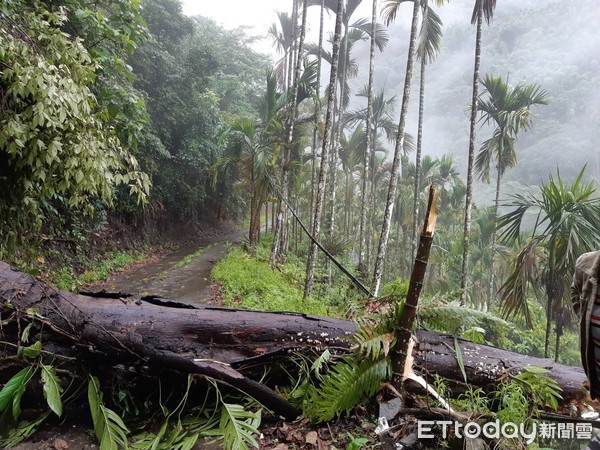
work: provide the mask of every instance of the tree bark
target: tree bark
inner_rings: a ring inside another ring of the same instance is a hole
[[[321,97],[320,93],[321,89],[322,52],[324,23],[324,0],[321,0],[320,7],[320,22],[318,48],[317,59],[317,75],[316,86],[315,109],[315,115],[312,146],[311,175],[310,217],[310,224],[314,223],[313,210],[314,212],[315,191],[314,186],[316,186],[316,168],[318,133],[319,124],[321,119]],[[311,228],[310,232],[315,232]]]
[[[415,165],[414,195],[413,202],[413,218],[411,240],[412,251],[411,254],[411,259],[414,260],[417,250],[418,225],[419,221],[419,204],[421,165],[422,141],[423,131],[424,109],[425,87],[425,81],[426,61],[425,57],[421,57],[420,72],[419,106],[418,119],[418,127],[416,148]]]
[[[396,338],[397,342],[391,353],[391,357],[393,374],[392,383],[398,391],[403,392],[404,377],[408,369],[413,369],[407,366],[407,361],[411,361],[409,352],[413,326],[417,316],[418,303],[422,289],[434,234],[437,217],[438,196],[432,184],[430,185],[428,206],[424,225],[414,263],[408,291],[401,316],[397,325]]]
[[[95,363],[102,357],[113,365],[122,364],[131,368],[146,366],[150,373],[166,372],[196,373],[239,388],[283,416],[292,417],[299,412],[269,389],[249,377],[255,371],[260,378],[263,372],[254,370],[270,364],[281,365],[292,352],[309,352],[330,348],[342,353],[350,348],[356,327],[352,321],[291,313],[274,313],[212,307],[197,308],[189,305],[150,297],[141,300],[103,293],[93,298],[57,290],[0,262],[0,315],[4,321],[0,334],[2,341],[16,344],[19,340],[19,329],[24,329],[28,322],[35,322],[30,337],[42,332],[44,348]],[[528,364],[546,368],[562,389],[562,406],[583,399],[582,387],[586,379],[582,369],[558,364],[551,360],[523,355],[459,339],[468,383],[489,390],[497,388],[499,378],[506,369],[516,373]],[[464,384],[454,351],[454,337],[420,330],[416,335],[417,344],[414,349],[415,369],[422,371],[430,381],[437,374],[460,386]],[[11,347],[3,345],[0,349],[0,357]]]
[[[322,148],[319,175],[317,195],[313,217],[313,221],[312,232],[316,240],[319,240],[322,220],[323,206],[325,199],[325,189],[329,160],[329,148],[330,144],[332,119],[335,100],[339,58],[343,10],[344,0],[337,0],[336,21],[332,53],[332,61],[328,94],[328,99]],[[315,243],[311,241],[309,248],[307,263],[307,270],[304,293],[304,298],[308,298],[311,295],[314,281],[314,271],[316,259],[317,247]]]
[[[386,204],[382,229],[379,242],[374,271],[372,287],[372,296],[377,297],[383,273],[383,269],[387,247],[394,203],[396,196],[397,186],[400,173],[401,155],[404,145],[406,119],[411,88],[417,34],[418,14],[420,6],[419,2],[415,1],[413,8],[410,41],[408,52],[407,62],[402,103],[397,135]]]
[[[364,166],[362,174],[361,187],[361,202],[359,242],[359,253],[358,270],[361,276],[366,277],[368,270],[368,265],[366,260],[367,234],[368,202],[367,197],[368,182],[370,171],[370,164],[374,146],[371,130],[373,119],[373,96],[376,32],[378,0],[373,0],[372,6],[371,29],[371,36],[369,56],[369,70],[367,94],[367,115],[365,128],[366,138],[366,145],[364,157]]]

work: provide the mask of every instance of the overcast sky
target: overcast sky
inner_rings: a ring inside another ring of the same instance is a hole
[[[182,0],[184,13],[191,16],[198,15],[212,18],[219,24],[226,28],[247,27],[247,34],[263,38],[253,45],[256,50],[270,54],[274,52],[271,41],[267,36],[267,30],[276,19],[275,11],[292,11],[292,0],[260,0],[256,1],[244,0]],[[473,2],[453,1],[444,6],[440,13],[446,26],[458,21],[469,23]],[[309,8],[309,32],[308,41],[316,41],[318,36],[319,8]],[[537,0],[502,0],[496,9],[496,13],[518,7],[525,7]],[[372,2],[364,0],[353,17],[370,17]],[[401,7],[401,12],[398,17],[397,22],[405,20],[407,27],[410,20],[411,5],[407,3]],[[329,30],[333,30],[333,17],[330,17],[326,26]]]

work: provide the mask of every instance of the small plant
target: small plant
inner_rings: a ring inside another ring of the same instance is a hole
[[[462,409],[476,414],[483,414],[489,412],[489,401],[487,396],[485,392],[480,388],[475,388],[471,385],[463,394],[459,396],[458,400],[462,403]]]
[[[193,253],[186,256],[180,261],[175,265],[175,268],[181,268],[189,264],[195,259],[201,256],[202,255],[216,244],[211,244],[211,245],[204,247],[201,248],[197,250]]]
[[[21,400],[30,382],[39,373],[40,379],[43,389],[43,393],[50,410],[31,422],[22,422],[17,426],[9,431],[7,435],[0,437],[0,447],[9,448],[30,437],[45,420],[49,417],[52,411],[58,416],[62,416],[63,404],[61,395],[63,390],[60,385],[60,381],[53,366],[44,363],[42,359],[42,345],[40,340],[31,345],[18,347],[17,356],[29,364],[11,377],[0,391],[0,416],[5,425],[11,425],[16,424],[21,413]],[[22,343],[28,343],[31,324],[24,329],[21,338]]]

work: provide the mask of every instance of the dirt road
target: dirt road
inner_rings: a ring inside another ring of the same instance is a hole
[[[231,246],[240,243],[243,238],[243,231],[236,231],[221,236],[215,237],[196,246],[185,246],[175,251],[168,253],[153,261],[134,266],[124,271],[110,276],[108,280],[84,286],[84,290],[99,291],[103,289],[107,291],[128,293],[136,297],[151,295],[162,297],[192,304],[204,304],[209,303],[211,298],[210,281],[210,275],[214,264],[224,257]]]
[[[91,291],[99,291],[103,289],[113,292],[131,293],[134,297],[153,295],[192,304],[203,304],[210,303],[212,294],[210,276],[214,264],[224,257],[230,247],[241,242],[244,236],[241,230],[208,239],[196,245],[188,245],[140,264],[135,265],[121,272],[111,275],[107,280],[86,285],[83,289]],[[60,426],[42,427],[29,441],[15,446],[13,450],[97,450],[99,447],[89,425],[74,424],[65,424]],[[213,450],[221,448],[219,444],[197,443],[193,450]]]

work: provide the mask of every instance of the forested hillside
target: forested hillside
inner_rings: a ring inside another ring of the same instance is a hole
[[[2,100],[0,142],[0,203],[1,255],[26,260],[53,239],[73,241],[73,249],[87,247],[90,238],[116,223],[135,229],[144,234],[171,234],[211,220],[239,217],[244,211],[243,201],[228,188],[237,178],[232,170],[215,186],[213,168],[223,149],[219,142],[220,129],[233,117],[254,115],[259,88],[264,82],[268,59],[252,51],[243,32],[225,31],[208,19],[184,17],[179,1],[167,0],[147,3],[107,1],[91,6],[83,2],[3,2],[1,21]]]
[[[583,165],[588,164],[588,175],[600,178],[600,169],[596,142],[598,137],[600,61],[597,49],[600,44],[590,12],[599,13],[595,2],[569,1],[563,2],[499,2],[491,25],[484,27],[481,66],[482,73],[491,72],[514,84],[521,82],[537,82],[550,93],[548,106],[535,112],[536,118],[533,130],[520,138],[517,147],[518,165],[506,173],[506,179],[529,185],[537,184],[558,167],[567,179],[574,179]],[[472,36],[473,30],[469,23],[470,12],[465,4],[453,11],[455,15],[447,19],[443,7],[436,9],[444,21],[444,35],[438,59],[430,65],[427,76],[428,88],[425,123],[424,148],[426,153],[436,156],[448,153],[456,156],[462,175],[466,170],[465,150],[468,146],[468,130],[467,113],[471,83],[470,74],[465,69],[473,60]],[[397,70],[390,58],[380,58],[376,71],[382,75],[376,79],[391,93],[401,93],[402,72]],[[406,51],[402,36],[408,31],[403,27],[392,27],[390,31],[392,38],[391,53]],[[491,135],[491,130],[484,125],[478,134],[480,143]],[[486,203],[491,201],[493,195],[488,192],[481,200]],[[364,46],[358,58],[367,58]],[[410,131],[416,129],[416,120],[412,121]],[[412,106],[416,118],[416,101]]]

